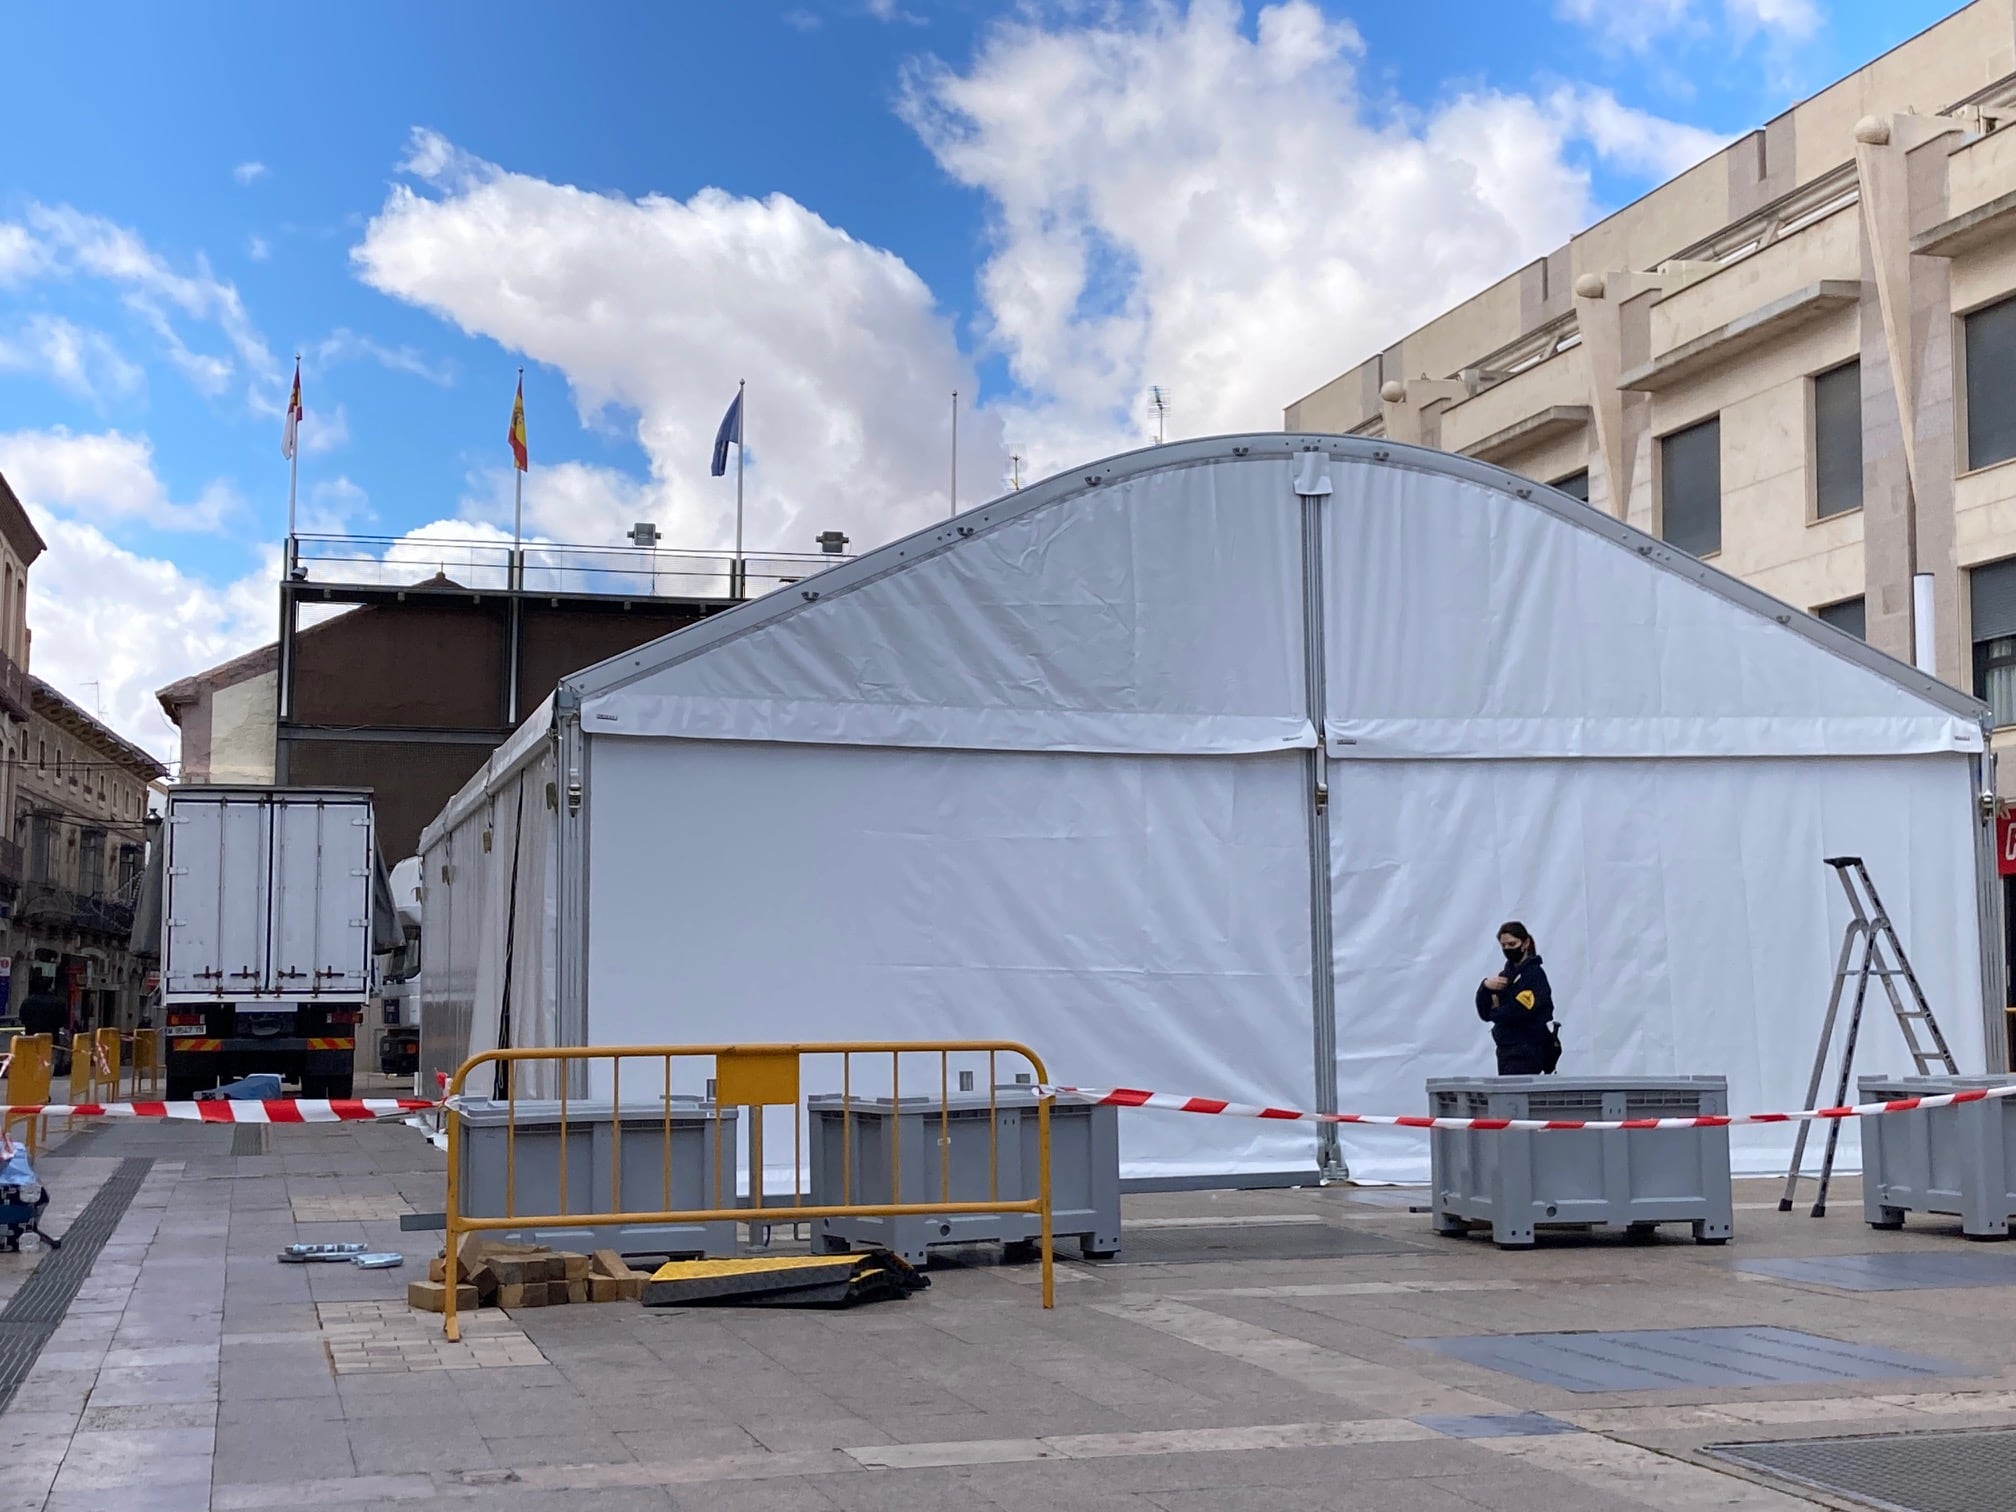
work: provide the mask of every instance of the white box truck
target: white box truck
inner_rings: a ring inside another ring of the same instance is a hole
[[[170,789],[155,861],[161,866],[159,941],[167,1098],[175,1101],[252,1073],[277,1073],[308,1097],[352,1096],[358,1026],[374,992],[373,957],[397,926],[376,844],[371,796],[368,790],[193,786]]]

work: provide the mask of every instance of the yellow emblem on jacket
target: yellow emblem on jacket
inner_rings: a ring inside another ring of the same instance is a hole
[[[1536,1005],[1535,994],[1530,990],[1523,990],[1516,995],[1516,1001],[1529,1011],[1533,1010]]]

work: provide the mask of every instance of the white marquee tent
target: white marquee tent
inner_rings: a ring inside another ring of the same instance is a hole
[[[1421,1111],[1424,1077],[1490,1072],[1492,1051],[1470,1001],[1505,917],[1534,929],[1556,987],[1570,1073],[1727,1075],[1737,1110],[1799,1106],[1847,912],[1826,855],[1865,856],[1964,1069],[2001,1052],[1999,928],[1985,820],[1983,710],[1970,699],[1566,496],[1462,458],[1357,438],[1264,434],[1159,446],[1050,479],[568,679],[428,829],[427,1058],[442,1065],[507,1038],[518,1044],[1010,1036],[1036,1046],[1061,1080],[1353,1111]],[[1339,1149],[1312,1126],[1143,1113],[1123,1115],[1124,1173],[1133,1178],[1265,1177],[1343,1162],[1362,1180],[1420,1179],[1426,1143],[1414,1133],[1343,1129]],[[1738,1169],[1770,1169],[1790,1142],[1781,1130],[1737,1130]],[[1884,1013],[1865,1036],[1864,1067],[1897,1069],[1902,1044]]]

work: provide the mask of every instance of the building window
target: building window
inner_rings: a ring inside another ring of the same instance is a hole
[[[1866,641],[1866,608],[1864,598],[1860,596],[1817,608],[1813,611],[1816,618],[1833,627]]]
[[[1557,490],[1586,503],[1589,497],[1589,474],[1586,468],[1557,479],[1551,486]]]
[[[1719,552],[1721,541],[1719,416],[1661,438],[1660,445],[1661,537],[1667,542],[1698,557]]]
[[[1823,519],[1862,508],[1862,428],[1859,362],[1850,362],[1818,375],[1812,380],[1816,518]]]
[[[1974,653],[1974,693],[1990,706],[1996,727],[2016,725],[2016,558],[1972,569],[1970,577],[1971,631]]]
[[[89,898],[102,897],[104,890],[104,859],[106,834],[101,830],[91,830],[82,835],[79,853],[77,891]]]
[[[2008,299],[1964,316],[1964,344],[1967,466],[1971,471],[2016,457],[2016,299]]]

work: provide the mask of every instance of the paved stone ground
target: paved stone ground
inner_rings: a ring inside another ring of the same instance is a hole
[[[1734,1270],[1739,1259],[1890,1252],[2003,1253],[1928,1222],[1888,1235],[1864,1228],[1851,1180],[1826,1221],[1776,1213],[1774,1187],[1740,1183],[1737,1243],[1722,1249],[1577,1238],[1510,1255],[1481,1240],[1436,1240],[1399,1193],[1345,1190],[1142,1196],[1127,1203],[1130,1226],[1155,1263],[1064,1264],[1055,1312],[1040,1310],[1034,1266],[997,1266],[978,1253],[934,1268],[932,1288],[909,1301],[846,1312],[646,1311],[629,1303],[488,1314],[452,1349],[400,1299],[436,1241],[398,1230],[398,1211],[439,1209],[441,1156],[403,1126],[273,1127],[260,1154],[233,1155],[227,1128],[107,1124],[44,1156],[58,1233],[126,1156],[153,1158],[150,1175],[0,1425],[0,1512],[261,1512],[270,1508],[417,1508],[436,1500],[507,1512],[1065,1507],[1081,1512],[1190,1512],[1201,1509],[1601,1512],[1796,1508],[1816,1503],[1701,1456],[1707,1443],[1813,1434],[2016,1426],[2016,1368],[2008,1362],[2016,1285],[1858,1293]],[[1420,1342],[1468,1334],[1767,1324],[1952,1361],[1951,1375],[1818,1385],[1575,1393],[1463,1363]],[[338,1239],[406,1251],[405,1270],[276,1264],[282,1243]],[[0,1299],[38,1261],[0,1255]],[[1304,1259],[1333,1240],[1378,1252]],[[1184,1261],[1236,1239],[1245,1258]]]

